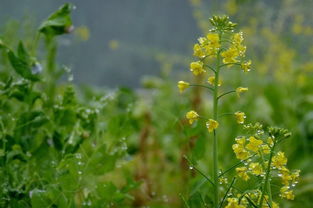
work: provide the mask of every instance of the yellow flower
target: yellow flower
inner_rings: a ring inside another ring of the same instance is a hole
[[[281,152],[279,152],[273,157],[272,161],[272,165],[278,169],[280,169],[287,164],[287,159],[284,154],[284,153],[280,151]]]
[[[249,156],[249,152],[245,150],[243,145],[237,144],[233,144],[232,146],[232,150],[233,149],[237,159],[244,160],[248,158]]]
[[[244,92],[248,91],[248,88],[242,87],[238,87],[237,89],[236,87],[236,92],[238,96],[239,98],[240,96],[240,94]]]
[[[281,195],[279,195],[283,198],[285,198],[289,200],[293,200],[294,199],[294,195],[292,190],[289,189],[289,186],[283,186],[280,190]]]
[[[266,144],[262,145],[261,146],[262,152],[265,154],[270,154],[270,147]]]
[[[249,180],[250,177],[249,176],[247,173],[247,168],[245,167],[238,167],[237,169],[236,167],[236,171],[239,177],[246,181]]]
[[[239,45],[243,42],[244,38],[243,37],[243,33],[241,32],[237,33],[236,32],[233,36],[233,37],[232,41],[234,45]]]
[[[249,167],[251,170],[252,174],[257,175],[261,175],[263,172],[262,166],[258,163],[251,163],[249,166]]]
[[[298,183],[300,174],[300,170],[296,170],[291,174],[292,182],[293,183],[295,184]]]
[[[199,114],[198,116],[197,112],[193,111],[189,111],[188,113],[187,111],[186,117],[189,121],[190,124],[194,124],[192,123],[196,121],[199,119]]]
[[[282,180],[282,184],[285,184],[283,185],[287,186],[289,185],[289,181],[293,180],[292,179],[291,174],[290,176],[290,171],[285,167],[283,167],[279,172],[278,176],[280,176]]]
[[[219,124],[218,122],[212,119],[208,119],[210,120],[206,122],[206,127],[207,127],[209,132],[211,132],[216,129],[218,128]]]
[[[239,204],[239,200],[236,198],[229,198],[227,199],[228,203],[226,207],[225,205],[225,208],[246,208],[246,206],[242,205]]]
[[[199,41],[200,45],[203,45],[207,43],[208,42],[206,38],[205,37],[202,37],[198,38],[198,43]]]
[[[240,56],[244,57],[245,55],[246,50],[246,46],[240,45],[239,44],[236,48],[238,52],[239,56]]]
[[[256,139],[256,138],[252,136],[249,138],[249,142],[246,146],[247,149],[257,153],[260,147],[263,143],[263,141],[261,140]]]
[[[190,65],[190,71],[196,76],[201,74],[205,72],[206,72],[203,67],[203,63],[199,61],[195,62],[192,62]]]
[[[209,84],[214,86],[215,84],[215,76],[211,76],[208,78],[208,82]],[[221,86],[222,85],[222,81],[220,79],[218,82],[218,86]]]
[[[235,111],[235,116],[238,124],[243,124],[245,120],[246,117],[244,112],[238,112],[240,111],[236,112]]]
[[[270,137],[268,137],[267,141],[268,145],[272,147],[274,144],[274,142],[272,138]]]
[[[279,206],[276,202],[272,202],[272,208],[279,208]]]
[[[193,55],[197,57],[201,58],[205,57],[205,54],[202,47],[198,44],[195,44],[193,50],[194,50],[194,54]]]
[[[241,65],[242,70],[245,72],[249,72],[251,69],[251,65],[252,63],[250,59],[249,61],[245,62],[244,61]]]
[[[244,145],[246,141],[246,139],[243,135],[242,137],[238,137],[235,139],[236,143],[240,145]]]
[[[219,177],[219,183],[222,184],[227,184],[228,183],[228,179],[225,177]]]
[[[178,87],[180,91],[180,93],[184,92],[184,90],[188,88],[190,85],[188,82],[180,81],[178,83]]]
[[[219,35],[214,33],[210,33],[208,34],[207,35],[207,39],[209,42],[209,46],[214,50],[218,49],[220,46],[220,42]]]
[[[235,48],[229,48],[229,49],[221,53],[221,55],[223,58],[223,62],[224,64],[235,63],[237,62],[236,58],[237,58],[239,54],[238,53],[237,49]]]
[[[242,44],[244,37],[243,39],[243,34],[244,33],[240,32],[235,34],[234,35],[232,39],[232,42],[234,46],[234,48],[236,48],[238,53],[240,56],[244,56],[246,49],[247,48],[243,45]]]

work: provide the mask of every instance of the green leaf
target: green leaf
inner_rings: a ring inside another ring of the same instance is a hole
[[[11,51],[8,52],[8,57],[10,62],[12,66],[19,75],[26,79],[33,81],[39,81],[39,77],[33,74],[32,73],[31,67],[29,64],[18,57]],[[20,51],[19,53],[21,53]]]
[[[111,154],[107,153],[107,149],[105,145],[103,145],[100,147],[91,155],[90,160],[87,167],[87,171],[91,174],[97,175],[101,175],[106,173],[114,169],[115,168],[115,164],[118,157],[116,154]]]
[[[192,153],[193,159],[197,161],[198,160],[202,159],[204,156],[206,149],[207,138],[204,136],[198,136],[200,137],[196,139],[196,142],[194,147],[192,151]]]
[[[20,60],[24,62],[28,65],[31,65],[31,59],[29,55],[25,49],[25,48],[22,42],[20,40],[18,47],[17,54]]]
[[[46,197],[46,192],[42,190],[37,189],[33,189],[35,190],[32,190],[30,196],[31,194],[31,203],[33,208],[37,208],[48,207],[51,205],[50,199],[49,201],[47,195]]]
[[[52,36],[61,35],[69,32],[70,27],[72,26],[72,22],[71,17],[70,15],[73,8],[72,4],[67,3],[62,6],[45,21],[43,22],[39,28],[39,32],[40,32],[47,36]]]

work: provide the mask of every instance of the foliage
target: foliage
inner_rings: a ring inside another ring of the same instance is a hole
[[[192,78],[184,72],[178,72],[175,68],[185,68],[190,61],[190,57],[151,50],[161,67],[160,77],[144,77],[142,89],[135,91],[127,88],[107,89],[75,85],[72,81],[72,75],[68,67],[60,65],[56,61],[59,36],[69,33],[73,28],[70,14],[73,9],[72,5],[66,4],[43,21],[39,29],[30,22],[11,22],[1,28],[0,47],[1,52],[0,89],[1,105],[0,130],[0,207],[208,207],[215,201],[210,176],[214,175],[212,167],[213,162],[212,153],[213,140],[207,137],[208,133],[205,123],[211,118],[208,128],[219,131],[218,169],[220,193],[219,197],[223,205],[252,204],[260,198],[267,203],[269,198],[260,194],[264,186],[257,183],[264,180],[263,172],[269,168],[261,166],[270,158],[267,152],[268,136],[291,136],[279,143],[281,147],[272,151],[275,164],[285,164],[281,169],[270,169],[273,200],[283,207],[310,207],[313,187],[312,163],[312,84],[309,80],[312,76],[309,45],[303,41],[309,39],[308,19],[302,18],[300,12],[288,13],[295,6],[292,1],[283,1],[276,7],[281,7],[279,16],[272,15],[276,8],[270,8],[255,1],[226,0],[224,4],[212,4],[199,0],[190,0],[195,19],[204,34],[208,33],[208,16],[219,11],[228,14],[241,25],[247,47],[246,55],[253,60],[253,64],[236,55],[236,51],[228,51],[223,58],[229,66],[233,60],[241,62],[234,67],[241,69],[241,73],[225,66],[219,79],[214,76],[207,77],[206,87],[194,87],[202,82],[201,75]],[[205,90],[216,85],[230,94],[219,103],[219,111],[226,113],[215,124],[213,117],[212,99]],[[257,148],[262,149],[264,158],[247,148],[251,137],[264,142]],[[297,180],[297,171],[288,170],[284,159],[288,156],[289,168],[301,169],[301,178],[293,193],[283,187],[288,183],[291,189]],[[196,61],[192,68],[195,74],[211,71]],[[245,149],[250,155],[246,162],[239,161],[235,156]],[[200,59],[206,48],[200,44],[193,50]],[[172,80],[190,80],[180,83],[180,91],[185,94],[181,97]],[[217,28],[230,21],[226,19],[212,20]],[[292,135],[285,135],[283,128],[269,128],[271,125],[291,129]],[[279,194],[288,197],[296,196],[292,201],[280,199]],[[236,26],[231,23],[225,28],[229,33]],[[187,119],[184,114],[191,109],[195,110]],[[260,121],[263,125],[246,123],[250,121]],[[218,42],[213,42],[208,48],[218,47]],[[125,43],[119,41],[118,48],[123,48]],[[244,148],[237,148],[244,139]],[[206,64],[215,63],[212,57]],[[229,90],[228,86],[242,86]],[[265,17],[271,17],[271,25]],[[287,23],[291,27],[281,27]],[[217,36],[209,36],[214,41]],[[203,120],[203,115],[211,115]]]

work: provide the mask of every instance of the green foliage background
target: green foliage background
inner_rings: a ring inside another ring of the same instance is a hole
[[[0,165],[0,207],[183,207],[183,199],[187,200],[191,207],[202,207],[202,200],[209,202],[210,188],[204,178],[190,169],[184,158],[186,154],[205,174],[210,175],[212,138],[208,136],[206,130],[196,126],[189,127],[184,118],[186,112],[197,105],[198,110],[210,114],[210,95],[204,91],[190,90],[181,96],[178,92],[176,84],[180,79],[193,81],[188,72],[188,64],[192,59],[191,44],[189,56],[146,47],[141,51],[151,51],[147,55],[160,65],[160,72],[158,76],[146,76],[141,81],[142,85],[141,89],[118,88],[114,89],[75,85],[71,80],[72,72],[65,66],[58,64],[56,57],[60,35],[66,32],[71,23],[68,13],[60,13],[55,20],[52,15],[49,22],[45,22],[40,26],[41,35],[37,34],[36,26],[30,21],[8,23],[1,28],[0,87]],[[271,8],[264,1],[234,0],[209,2],[198,0],[189,1],[195,21],[202,32],[206,33],[209,27],[208,17],[213,13],[228,13],[244,32],[249,55],[253,62],[253,71],[243,78],[235,71],[230,71],[223,82],[231,86],[248,86],[250,91],[239,100],[236,96],[229,97],[222,103],[221,112],[232,112],[240,109],[245,112],[250,122],[260,121],[266,125],[272,125],[290,129],[294,135],[280,147],[288,157],[288,167],[301,169],[301,180],[296,192],[296,200],[282,203],[281,207],[311,207],[313,188],[312,159],[313,141],[313,101],[312,97],[313,79],[312,45],[313,29],[311,14],[312,2],[304,0],[301,5],[294,1],[276,1]],[[222,121],[220,162],[223,171],[236,162],[231,146],[240,130],[233,120],[226,118]],[[32,73],[37,63],[41,63],[43,70],[40,74]],[[127,50],[127,43],[119,42],[119,50]],[[195,40],[187,40],[188,45]]]

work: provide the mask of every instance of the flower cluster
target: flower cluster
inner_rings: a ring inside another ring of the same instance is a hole
[[[222,82],[217,71],[221,69],[224,66],[230,66],[235,65],[240,67],[245,72],[250,71],[251,60],[244,60],[246,50],[246,46],[243,45],[244,38],[242,32],[235,33],[234,30],[236,24],[230,22],[228,16],[220,17],[214,16],[210,21],[214,27],[206,36],[198,38],[198,42],[193,46],[193,54],[198,60],[194,61],[190,63],[190,70],[194,76],[207,76],[207,82],[209,86],[197,84],[195,85],[185,81],[179,81],[178,84],[179,91],[182,93],[191,86],[205,87],[217,91],[216,87],[222,87]],[[206,123],[209,132],[211,132],[219,126],[217,118],[210,118]],[[244,112],[238,112],[234,113],[237,123],[244,124],[245,119],[246,117]],[[192,124],[200,117],[198,116],[195,118],[191,116],[190,112],[198,113],[191,111],[186,114],[186,116],[190,124]],[[231,92],[236,92],[239,98],[241,93],[248,91],[248,88],[244,87],[239,87]],[[215,68],[209,65],[210,61],[219,58],[221,59],[221,63]],[[228,92],[224,94],[230,94]]]
[[[241,166],[235,168],[238,177],[247,182],[251,177],[255,177],[265,183],[270,183],[271,178],[277,177],[281,179],[282,186],[280,190],[280,197],[290,200],[294,199],[293,189],[298,182],[300,171],[298,170],[291,171],[286,167],[287,163],[287,159],[283,151],[275,152],[275,146],[286,138],[290,136],[290,134],[287,130],[279,128],[273,128],[271,127],[266,130],[263,129],[263,126],[258,123],[256,124],[250,124],[244,125],[244,128],[253,132],[253,134],[247,138],[244,136],[237,137],[232,147],[237,159],[241,160]],[[254,200],[255,204],[258,204],[262,202],[262,207],[267,207],[268,196],[266,195],[257,194],[257,197],[250,196],[249,200]],[[258,193],[264,192],[264,189],[261,185],[257,192]],[[278,203],[272,202],[272,207],[278,207]],[[230,199],[234,201],[234,198]],[[231,204],[230,200],[228,204]]]

